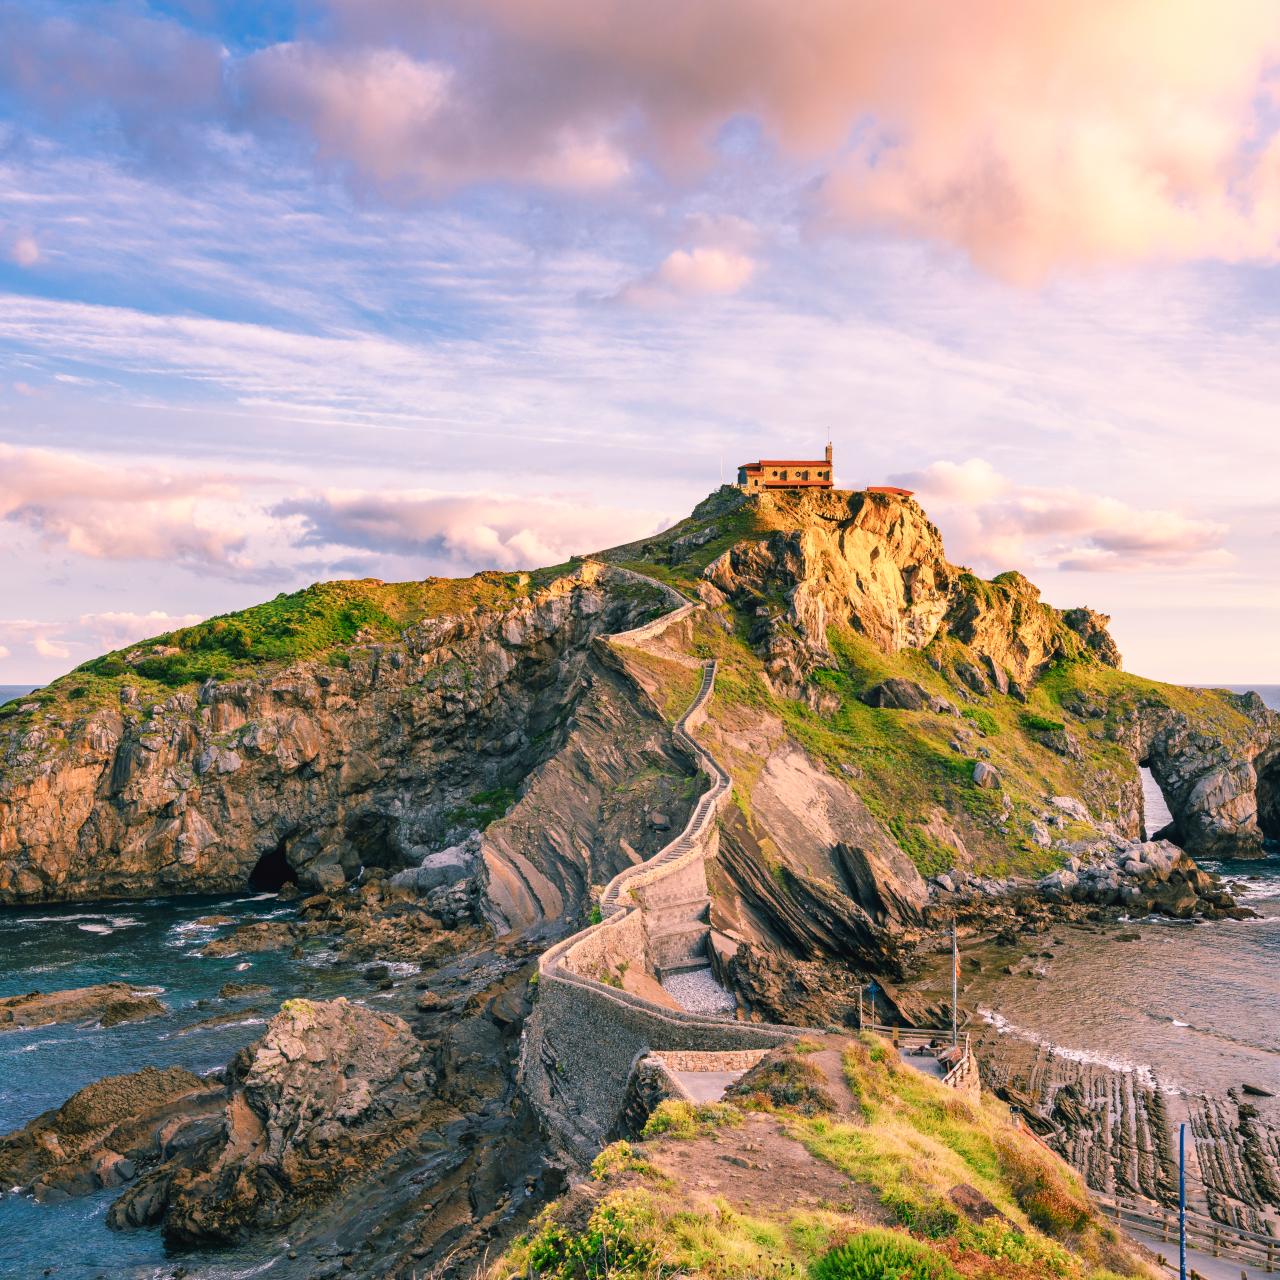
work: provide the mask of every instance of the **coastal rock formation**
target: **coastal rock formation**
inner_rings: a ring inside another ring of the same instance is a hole
[[[278,887],[291,879],[312,888],[340,885],[364,867],[404,868],[492,823],[516,803],[523,783],[581,727],[575,717],[586,695],[611,678],[591,658],[591,640],[649,617],[663,599],[660,588],[587,562],[503,605],[470,608],[427,618],[405,629],[399,641],[354,644],[330,659],[267,665],[261,675],[213,680],[145,704],[128,674],[178,660],[144,648],[99,666],[125,672],[77,686],[74,673],[44,693],[49,705],[7,717],[0,728],[0,903]],[[634,754],[597,780],[579,748],[569,781],[607,793],[660,760],[668,778],[679,778],[684,766],[666,747],[662,722],[642,706],[617,697],[608,704],[607,736]],[[578,857],[579,842],[605,844],[589,810],[574,815],[574,848],[561,848],[552,837],[530,852],[509,834],[507,856],[555,879],[559,856]],[[105,686],[116,701],[80,712],[76,694]],[[581,889],[586,878],[580,870],[559,885],[560,905]]]
[[[24,1128],[0,1139],[0,1186],[20,1189],[44,1203],[128,1183],[146,1165],[190,1147],[209,1137],[223,1101],[223,1089],[177,1066],[159,1070],[150,1066],[136,1073],[103,1078],[76,1093],[58,1109],[42,1114]]]
[[[95,1021],[104,1027],[164,1014],[167,1010],[152,992],[137,990],[127,983],[113,982],[94,986],[42,993],[38,991],[16,996],[0,998],[0,1032],[59,1023]]]
[[[767,493],[753,501],[770,508],[765,519],[783,527],[759,540],[742,540],[707,567],[706,577],[741,608],[754,605],[761,614],[754,638],[765,656],[767,673],[780,686],[795,690],[812,669],[829,661],[828,628],[849,625],[885,653],[924,649],[936,640],[952,637],[970,652],[953,667],[959,679],[981,691],[1030,685],[1056,660],[1088,652],[1100,661],[1118,667],[1120,657],[1105,630],[1106,619],[1085,609],[1061,613],[1040,602],[1038,590],[1019,573],[1007,573],[988,583],[947,561],[940,533],[914,501],[887,494],[820,491]]]
[[[402,1019],[370,1011],[340,999],[331,1002],[287,1001],[260,1041],[239,1056],[229,1070],[228,1094],[218,1132],[193,1151],[176,1156],[142,1178],[111,1209],[115,1226],[162,1223],[167,1241],[181,1244],[230,1241],[253,1229],[290,1222],[306,1205],[331,1194],[343,1178],[394,1145],[403,1115],[417,1111],[416,1096],[430,1085],[434,1072],[422,1063],[422,1047]]]

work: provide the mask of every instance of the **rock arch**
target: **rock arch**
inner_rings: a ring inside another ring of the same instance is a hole
[[[1258,826],[1265,840],[1280,846],[1280,751],[1266,761],[1258,763],[1256,790]]]

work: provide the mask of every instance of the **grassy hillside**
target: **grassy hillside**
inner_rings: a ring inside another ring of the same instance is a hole
[[[161,700],[179,689],[193,688],[209,678],[227,679],[256,674],[300,660],[320,660],[346,666],[350,647],[398,639],[403,630],[427,618],[478,608],[502,608],[566,572],[566,565],[529,574],[485,572],[463,579],[430,578],[420,582],[386,583],[373,579],[319,583],[251,607],[151,638],[88,661],[31,696],[0,708],[0,718],[15,720],[30,706],[77,713],[117,701],[123,683],[137,688],[143,706]]]
[[[905,1066],[884,1042],[867,1035],[845,1043],[840,1057],[830,1049],[832,1038],[779,1052],[740,1083],[737,1101],[701,1107],[667,1101],[651,1116],[642,1141],[614,1143],[597,1157],[590,1181],[550,1208],[487,1274],[493,1280],[516,1274],[570,1280],[592,1277],[687,1277],[691,1280],[810,1275],[816,1280],[867,1280],[903,1276],[918,1280],[1046,1280],[1102,1280],[1113,1275],[1148,1275],[1141,1260],[1094,1211],[1075,1172],[1035,1140],[1015,1127],[1006,1108],[991,1098],[968,1099]]]

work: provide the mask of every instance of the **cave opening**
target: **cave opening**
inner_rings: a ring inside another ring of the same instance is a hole
[[[288,861],[285,851],[285,841],[281,840],[276,846],[263,854],[251,872],[248,881],[248,887],[255,892],[279,892],[286,884],[298,884],[296,873]]]
[[[1280,846],[1280,755],[1268,764],[1258,769],[1256,789],[1257,817],[1259,828],[1265,840]]]

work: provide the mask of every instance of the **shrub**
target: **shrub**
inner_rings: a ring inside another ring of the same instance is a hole
[[[726,1098],[750,1109],[770,1111],[784,1109],[808,1116],[835,1110],[835,1104],[827,1090],[825,1078],[817,1067],[786,1050],[767,1057],[746,1073],[726,1091]]]
[[[959,1280],[958,1274],[943,1255],[931,1247],[902,1234],[887,1230],[868,1230],[831,1250],[810,1267],[811,1280]]]
[[[998,1142],[999,1160],[1017,1201],[1032,1223],[1047,1234],[1060,1239],[1079,1232],[1087,1225],[1090,1215],[1088,1203],[1082,1195],[1072,1187],[1069,1172],[1047,1153],[1034,1152],[1024,1141],[1020,1143],[1007,1138]]]
[[[1025,729],[1035,732],[1057,732],[1065,729],[1064,722],[1055,720],[1028,712],[1021,715],[1021,724]]]
[[[991,712],[983,708],[966,708],[962,713],[963,717],[975,724],[985,736],[995,736],[999,734],[1000,728],[999,722]]]
[[[598,1205],[582,1233],[575,1233],[555,1222],[548,1222],[530,1242],[529,1259],[532,1268],[541,1276],[558,1280],[586,1280],[638,1276],[648,1273],[653,1261],[653,1248],[640,1236],[648,1215],[640,1202],[617,1201]]]
[[[741,1123],[741,1115],[734,1107],[723,1104],[711,1103],[698,1105],[676,1099],[663,1099],[647,1119],[643,1131],[643,1137],[647,1138],[666,1134],[674,1138],[693,1139],[711,1128],[727,1124],[734,1125]]]

